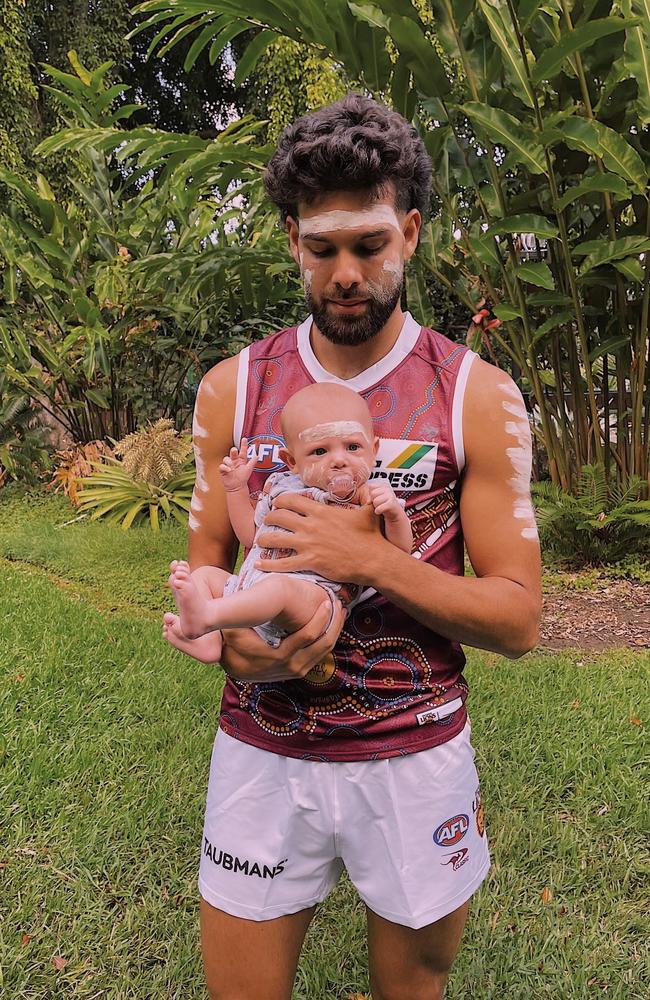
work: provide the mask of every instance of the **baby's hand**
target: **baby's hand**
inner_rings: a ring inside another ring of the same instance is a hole
[[[232,492],[242,489],[248,483],[257,459],[255,451],[251,459],[247,458],[248,439],[242,437],[239,451],[234,447],[230,449],[229,455],[225,456],[219,467],[221,478],[226,492]]]
[[[394,520],[400,516],[402,509],[391,485],[387,480],[380,480],[368,483],[368,490],[371,502],[375,511],[378,515],[382,515],[388,520]]]

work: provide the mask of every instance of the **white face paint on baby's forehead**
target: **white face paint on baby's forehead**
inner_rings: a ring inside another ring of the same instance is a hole
[[[360,422],[356,421],[333,421],[316,425],[299,432],[298,437],[301,442],[308,442],[329,437],[341,437],[360,434],[368,441],[368,436],[366,430]]]
[[[365,226],[388,225],[401,232],[401,226],[394,209],[387,205],[376,205],[368,208],[355,211],[335,211],[325,212],[298,220],[298,225],[300,236],[305,237],[309,235]]]

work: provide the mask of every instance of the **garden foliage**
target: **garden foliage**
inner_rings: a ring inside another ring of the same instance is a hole
[[[170,417],[181,427],[193,405],[191,390],[207,367],[293,315],[301,298],[298,283],[269,209],[261,210],[260,170],[269,151],[254,144],[259,126],[248,119],[237,121],[212,141],[144,127],[125,129],[124,124],[139,107],[117,103],[125,87],[107,84],[108,63],[90,74],[71,52],[72,73],[47,70],[57,86],[52,88],[69,117],[69,127],[44,141],[38,151],[43,157],[66,150],[88,162],[88,183],[75,182],[77,200],[62,204],[41,173],[33,185],[20,175],[0,166],[0,180],[13,192],[14,202],[0,214],[0,348],[8,381],[49,413],[77,443],[131,432],[147,418]]]
[[[536,430],[546,449],[551,479],[568,490],[577,482],[583,464],[596,461],[622,481],[629,475],[648,476],[647,354],[650,293],[650,201],[647,193],[650,164],[650,12],[646,0],[530,2],[526,0],[436,0],[418,7],[431,13],[426,22],[410,0],[377,0],[371,4],[331,0],[325,7],[316,0],[255,0],[244,5],[236,0],[147,0],[138,6],[143,26],[157,25],[158,35],[152,47],[164,51],[182,37],[193,36],[188,63],[205,49],[215,59],[228,40],[254,27],[259,31],[242,58],[248,71],[278,34],[309,45],[342,65],[350,77],[415,121],[434,161],[434,190],[441,214],[424,227],[422,265],[476,313],[487,301],[504,325],[489,334],[529,392]]]
[[[128,435],[122,440],[114,443],[114,452],[123,459],[108,455],[90,463],[95,470],[78,481],[82,487],[78,498],[80,512],[92,511],[91,521],[102,517],[119,524],[125,531],[134,523],[149,520],[151,528],[158,531],[161,517],[174,518],[186,527],[195,476],[190,436],[181,436],[175,431],[171,420],[159,419],[154,424]]]
[[[629,478],[625,486],[608,485],[602,466],[586,465],[582,470],[573,495],[563,491],[556,484],[546,481],[533,484],[537,521],[544,549],[550,554],[578,566],[585,565],[597,566],[622,562],[628,560],[647,560],[650,555],[650,500],[642,499],[643,481],[638,477]]]

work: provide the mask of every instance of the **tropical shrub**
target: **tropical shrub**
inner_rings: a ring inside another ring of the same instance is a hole
[[[638,477],[631,477],[625,485],[609,486],[602,465],[585,465],[582,470],[573,495],[564,492],[557,485],[547,481],[533,484],[533,493],[537,520],[543,547],[563,561],[577,565],[600,565],[621,562],[627,558],[634,557],[641,562],[650,558],[650,500],[642,499],[643,481]]]
[[[159,530],[161,517],[174,518],[186,527],[195,476],[190,436],[178,435],[171,420],[160,419],[156,423],[129,435],[114,444],[115,454],[124,456],[121,461],[111,456],[105,456],[102,461],[91,461],[95,471],[79,480],[82,488],[78,498],[80,512],[92,511],[91,520],[103,517],[127,530],[133,524],[148,520],[153,530]]]
[[[0,373],[0,488],[9,479],[20,481],[30,485],[36,485],[42,474],[50,465],[50,457],[43,428],[39,424],[38,414],[29,397],[8,387],[6,377]]]
[[[115,444],[115,454],[122,457],[122,467],[134,479],[156,485],[169,481],[184,465],[192,449],[191,438],[178,435],[171,420],[159,419],[154,424],[129,435]]]
[[[235,0],[147,0],[136,8],[144,18],[138,29],[155,24],[159,34],[152,48],[166,51],[179,38],[194,34],[187,64],[205,49],[216,56],[229,38],[255,27],[258,32],[242,57],[249,73],[266,46],[280,35],[308,45],[341,65],[351,79],[360,80],[369,92],[390,103],[420,129],[433,161],[437,216],[424,227],[420,259],[422,271],[409,282],[409,297],[426,305],[424,274],[428,272],[467,307],[468,317],[487,305],[504,324],[489,333],[529,397],[537,434],[544,442],[551,479],[567,491],[579,482],[581,466],[596,461],[622,483],[633,474],[648,479],[648,326],[650,299],[650,129],[650,11],[646,0],[530,3],[525,0],[421,0],[330,1],[326,7],[302,0],[239,2]],[[474,346],[479,347],[484,331],[478,330]]]
[[[42,173],[34,184],[0,166],[0,179],[14,194],[14,204],[0,213],[0,357],[9,381],[25,395],[37,399],[77,442],[124,436],[146,420],[169,416],[181,428],[193,406],[192,391],[206,368],[293,315],[301,299],[299,281],[287,259],[285,245],[268,209],[262,209],[260,170],[269,153],[254,143],[259,126],[248,120],[235,122],[214,140],[176,135],[146,127],[127,129],[122,126],[139,107],[117,103],[125,87],[106,84],[109,63],[90,74],[71,53],[74,74],[47,68],[57,86],[50,88],[65,109],[70,126],[43,142],[36,152],[45,157],[68,150],[87,162],[88,183],[75,182],[77,202],[60,203]]]
[[[54,488],[54,492],[62,492],[70,501],[73,506],[79,506],[79,484],[81,479],[91,474],[93,469],[93,463],[99,463],[103,456],[113,455],[113,450],[105,441],[93,441],[85,444],[78,444],[66,449],[62,449],[55,452],[54,459],[55,468],[49,485]]]

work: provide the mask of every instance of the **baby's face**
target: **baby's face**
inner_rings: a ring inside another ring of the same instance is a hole
[[[367,479],[375,464],[376,440],[367,427],[355,420],[336,420],[313,425],[300,431],[291,449],[296,471],[307,486],[316,486],[342,498],[352,498]]]

